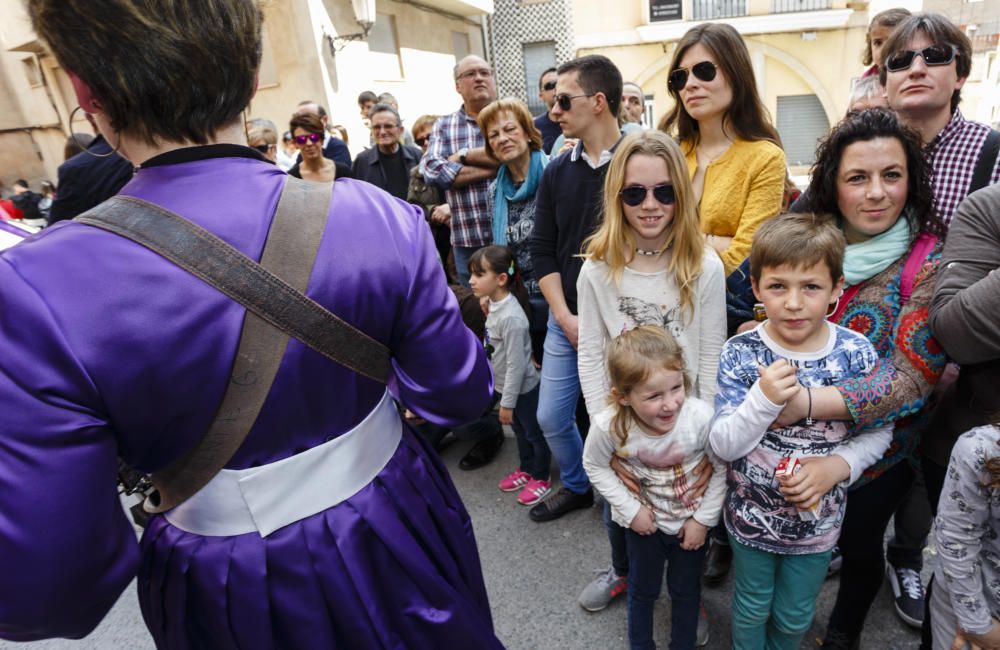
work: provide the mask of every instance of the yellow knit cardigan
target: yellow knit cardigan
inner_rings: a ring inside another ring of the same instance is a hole
[[[731,273],[749,256],[753,234],[763,222],[778,215],[781,208],[786,172],[786,160],[782,149],[769,141],[745,141],[737,138],[723,155],[709,165],[706,171],[699,209],[701,229],[706,234],[733,238],[729,247],[720,254],[727,275]],[[697,172],[696,142],[692,140],[682,143],[691,178]]]

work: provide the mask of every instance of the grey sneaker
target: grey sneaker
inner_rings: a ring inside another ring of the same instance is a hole
[[[704,606],[700,607],[696,636],[696,647],[702,647],[708,644],[710,636],[708,617]]]
[[[900,618],[909,625],[916,628],[921,628],[924,617],[924,591],[919,572],[911,568],[895,567],[887,561],[886,566],[887,577],[893,592],[895,609]]]
[[[617,576],[612,566],[606,570],[598,571],[594,580],[585,587],[578,600],[581,607],[590,612],[600,611],[607,607],[613,599],[627,591],[627,576]]]

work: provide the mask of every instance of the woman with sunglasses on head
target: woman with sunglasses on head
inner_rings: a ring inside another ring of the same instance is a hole
[[[749,54],[742,38],[733,27],[720,23],[707,23],[690,29],[677,44],[670,67],[668,89],[675,102],[674,107],[659,123],[660,130],[677,136],[686,157],[701,226],[710,246],[720,254],[727,275],[735,270],[749,254],[753,233],[762,222],[777,215],[782,205],[786,166],[780,140],[759,97]]]
[[[303,158],[288,171],[289,175],[305,180],[317,182],[330,182],[337,178],[352,177],[351,168],[324,157],[323,153],[324,125],[317,114],[306,112],[301,112],[292,117],[289,124],[293,139]]]
[[[450,284],[459,284],[450,241],[451,235],[451,213],[449,205],[446,203],[443,190],[427,183],[417,164],[410,172],[410,178],[407,196],[407,201],[421,207],[433,234],[435,245]],[[427,153],[430,143],[430,137],[439,115],[422,115],[413,123],[412,132],[415,145],[421,148],[423,154]]]
[[[79,219],[59,224],[0,254],[0,534],[0,637],[19,641],[88,635],[134,581],[146,625],[157,648],[253,650],[335,648],[498,648],[470,519],[440,459],[398,415],[393,398],[429,420],[451,427],[478,417],[490,403],[493,383],[482,345],[463,324],[455,299],[443,281],[427,227],[414,209],[363,182],[305,183],[286,175],[247,145],[243,114],[255,92],[262,51],[262,13],[256,0],[174,0],[167,21],[152,21],[146,0],[30,0],[27,5],[36,32],[70,76],[77,99],[119,154],[136,167],[135,175],[109,206],[131,220],[143,217],[168,239],[178,235],[172,224],[187,222],[205,231],[165,250],[197,252],[198,240],[270,265],[272,244],[296,249],[278,257],[303,273],[276,272],[299,286],[312,301],[354,327],[353,339],[383,360],[377,364],[336,364],[295,337],[248,348],[255,322],[244,305],[142,244]],[[115,478],[118,460],[162,478],[161,470],[205,461],[205,431],[235,419],[235,452],[214,455],[226,467],[187,500],[150,516],[140,543],[119,499]],[[265,393],[232,404],[233,385]],[[271,364],[272,372],[243,371],[247,359]]]
[[[615,150],[604,184],[603,219],[594,235],[584,242],[585,258],[577,283],[579,323],[578,364],[581,388],[592,421],[607,407],[606,346],[623,331],[648,324],[666,329],[680,345],[692,385],[692,396],[711,403],[714,398],[719,355],[727,333],[723,267],[717,256],[706,245],[701,235],[685,159],[677,144],[663,132],[647,131],[626,135]],[[625,531],[629,525],[606,507],[604,515],[612,553],[612,569],[618,578],[631,574]],[[660,585],[628,585],[630,609],[634,598],[649,605],[656,598]],[[692,608],[682,612],[675,601],[673,615],[699,619],[697,584],[684,600]],[[632,637],[633,647],[646,647],[648,639]],[[703,548],[697,557],[696,575],[700,575]],[[703,533],[717,521],[700,521]],[[620,465],[614,469],[627,481],[628,473]],[[685,636],[677,647],[689,647]],[[692,627],[690,642],[695,642]],[[716,482],[722,479],[716,470]]]

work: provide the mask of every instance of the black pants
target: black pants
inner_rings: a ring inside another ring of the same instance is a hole
[[[839,589],[828,627],[856,638],[861,634],[869,610],[882,584],[885,568],[883,541],[888,522],[911,487],[915,472],[906,460],[896,464],[880,476],[862,487],[848,492],[847,509],[838,544],[843,558]]]

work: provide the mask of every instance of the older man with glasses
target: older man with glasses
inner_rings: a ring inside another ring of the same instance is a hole
[[[462,286],[469,286],[468,260],[477,249],[492,243],[492,227],[487,204],[487,190],[490,180],[495,177],[498,163],[486,154],[484,137],[475,119],[480,111],[497,97],[492,69],[486,61],[475,55],[468,55],[457,64],[454,71],[456,90],[464,101],[458,111],[444,116],[437,121],[431,135],[429,149],[421,162],[421,170],[427,183],[445,189],[447,203],[451,207],[452,243],[457,270]]]
[[[407,199],[410,169],[418,165],[423,152],[416,147],[399,143],[403,128],[400,117],[396,109],[387,104],[377,104],[372,109],[369,115],[371,131],[376,144],[358,155],[354,162],[353,171],[354,178],[368,182],[403,200]]]

